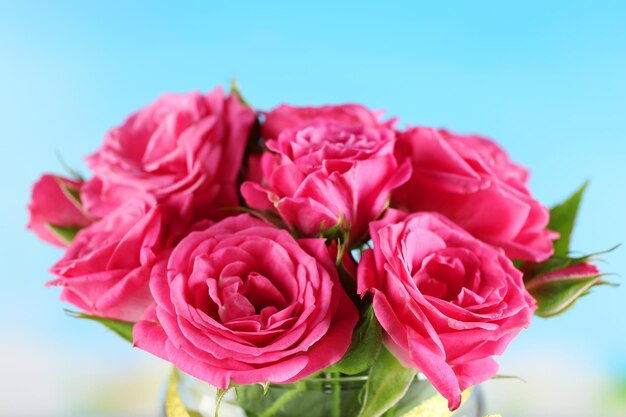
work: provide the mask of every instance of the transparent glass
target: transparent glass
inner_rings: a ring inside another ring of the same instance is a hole
[[[360,392],[367,380],[367,376],[327,378],[310,378],[296,383],[284,385],[270,385],[264,395],[262,386],[258,385],[243,387],[228,392],[222,400],[219,411],[219,417],[354,417],[358,414],[359,398]],[[192,416],[214,417],[216,405],[216,389],[205,383],[181,372],[177,388],[181,399]],[[411,411],[438,393],[423,376],[418,375],[401,401],[383,415],[386,417],[412,417]],[[463,404],[461,408],[454,413],[453,417],[482,417],[484,408],[482,390],[477,386]]]

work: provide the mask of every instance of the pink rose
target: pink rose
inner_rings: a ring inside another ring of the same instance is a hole
[[[286,105],[281,105],[266,114],[266,118],[263,127],[263,137],[267,139],[274,139],[278,138],[281,132],[288,129],[301,127],[315,121],[330,120],[344,124],[351,124],[372,127],[382,126],[391,127],[394,122],[393,118],[390,122],[381,123],[379,120],[382,115],[382,111],[372,111],[361,105],[355,104],[344,104],[342,105],[331,105],[316,107],[297,107]]]
[[[62,299],[93,315],[132,322],[137,321],[143,312],[152,302],[148,284],[151,268],[160,254],[171,245],[174,237],[173,228],[165,222],[166,218],[172,220],[173,214],[164,214],[166,210],[149,199],[132,199],[121,205],[106,217],[79,232],[68,248],[63,258],[51,268],[51,273],[59,277],[47,284],[63,286]]]
[[[241,192],[250,207],[262,210],[273,210],[279,213],[288,226],[307,236],[315,236],[338,225],[350,230],[350,236],[355,241],[366,235],[368,222],[380,216],[388,202],[391,190],[399,186],[409,178],[410,172],[409,163],[399,166],[393,154],[396,138],[392,129],[342,124],[331,121],[319,121],[297,129],[287,129],[275,140],[269,140],[266,144],[270,151],[262,155],[260,163],[263,179],[261,183],[249,181],[242,185]]]
[[[462,136],[442,130],[417,127],[400,134],[396,154],[399,160],[410,160],[413,167],[412,177],[405,185],[397,189],[392,196],[392,201],[397,207],[409,211],[435,211],[443,214],[477,237],[491,244],[502,247],[510,258],[538,262],[545,260],[553,254],[553,241],[559,235],[546,229],[549,221],[549,211],[533,198],[526,185],[528,174],[525,169],[511,161],[503,150],[492,141],[476,136]]]
[[[83,210],[79,195],[83,183],[51,174],[45,174],[33,186],[31,202],[28,207],[30,217],[27,227],[35,233],[40,239],[57,246],[63,247],[68,245],[68,241],[61,236],[55,228],[78,230],[89,225],[94,220]]]
[[[341,287],[333,261],[322,239],[294,239],[289,233],[246,215],[224,219],[204,230],[191,233],[178,244],[167,261],[161,262],[154,269],[150,286],[156,302],[134,328],[133,337],[135,345],[173,363],[178,368],[219,388],[227,388],[230,383],[249,384],[264,382],[289,383],[313,374],[338,361],[348,348],[358,316],[357,310]]]
[[[385,219],[371,224],[370,228],[374,247],[363,252],[358,272],[358,290],[359,294],[372,293],[374,311],[386,333],[384,342],[405,366],[419,369],[442,395],[448,399],[450,409],[456,409],[460,404],[462,391],[495,375],[498,368],[491,355],[500,355],[521,329],[529,326],[536,303],[525,289],[521,274],[501,250],[481,242],[443,216],[433,213],[419,213],[410,215],[390,209]]]
[[[191,199],[196,219],[216,216],[216,210],[222,207],[238,205],[237,188],[237,179],[247,139],[255,116],[253,111],[239,102],[235,95],[225,98],[222,90],[218,88],[206,95],[195,92],[184,94],[168,94],[131,116],[120,126],[115,128],[108,133],[100,150],[87,158],[87,163],[96,176],[85,185],[83,192],[84,201],[89,211],[102,216],[107,214],[125,200],[144,193],[154,196],[159,201],[164,201],[173,196],[183,194]]]

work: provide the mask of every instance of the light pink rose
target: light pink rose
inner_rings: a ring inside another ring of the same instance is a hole
[[[87,158],[88,165],[96,176],[84,186],[83,195],[86,206],[90,212],[103,216],[115,209],[120,203],[139,194],[153,195],[159,202],[168,200],[171,196],[188,195],[191,201],[196,219],[207,217],[220,217],[224,215],[215,211],[220,208],[238,205],[237,188],[237,179],[247,139],[255,116],[253,111],[239,102],[235,95],[225,98],[222,90],[218,88],[206,95],[195,92],[184,94],[168,94],[131,116],[120,126],[107,133],[103,146],[97,152]]]
[[[399,161],[410,160],[414,169],[410,181],[395,191],[392,196],[393,205],[408,211],[435,211],[443,214],[477,237],[491,244],[502,247],[510,258],[538,262],[545,260],[553,254],[553,240],[558,238],[558,234],[548,230],[549,211],[533,198],[526,184],[529,175],[524,168],[512,162],[503,150],[490,140],[473,135],[459,135],[443,130],[418,127],[401,134],[395,151]]]
[[[338,361],[348,348],[358,316],[357,310],[341,287],[333,261],[322,239],[294,239],[289,233],[246,215],[228,218],[203,230],[191,233],[178,244],[167,261],[161,262],[154,269],[150,286],[156,302],[134,328],[133,337],[135,345],[173,363],[178,368],[219,388],[227,388],[230,383],[249,384],[264,382],[289,383],[313,374]]]
[[[34,185],[32,191],[32,197],[28,207],[30,217],[27,227],[35,233],[40,239],[57,246],[64,247],[68,245],[68,241],[63,239],[59,234],[54,231],[54,227],[78,229],[85,227],[93,222],[93,218],[84,211],[79,196],[83,183],[52,174],[44,174]]]
[[[410,174],[409,163],[399,166],[393,154],[396,137],[392,130],[384,128],[342,124],[331,121],[317,121],[303,127],[284,130],[276,140],[269,140],[266,144],[269,151],[263,154],[260,161],[262,183],[248,181],[242,185],[241,191],[248,205],[255,209],[276,211],[291,228],[306,236],[315,236],[340,224],[350,231],[351,240],[357,241],[366,234],[368,222],[378,217],[386,207],[392,190],[407,180]]]
[[[521,274],[501,250],[480,241],[441,215],[433,213],[419,213],[410,215],[390,209],[385,219],[372,223],[370,227],[374,247],[363,252],[358,271],[358,292],[363,295],[368,292],[372,294],[375,314],[385,331],[385,343],[405,366],[419,369],[442,395],[448,399],[450,410],[456,409],[460,404],[462,391],[495,375],[498,368],[491,355],[500,355],[521,329],[529,326],[535,307],[535,302],[525,289]]]
[[[344,124],[351,124],[372,127],[384,126],[388,127],[392,127],[395,119],[385,122],[380,122],[383,111],[372,111],[361,105],[357,104],[343,104],[341,105],[331,105],[315,107],[298,107],[287,105],[281,105],[267,113],[265,121],[263,125],[262,134],[265,139],[274,139],[278,138],[281,132],[287,129],[298,128],[316,121],[333,121]]]
[[[152,301],[148,285],[151,269],[160,254],[171,246],[176,234],[171,223],[175,217],[164,208],[149,199],[132,199],[123,204],[107,216],[79,232],[68,248],[64,256],[50,270],[57,278],[47,284],[64,286],[60,299],[74,305],[88,313],[98,316],[133,322],[137,321]]]

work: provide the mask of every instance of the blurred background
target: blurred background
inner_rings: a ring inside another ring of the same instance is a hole
[[[145,1],[0,1],[0,185],[2,192],[0,254],[3,268],[0,289],[0,416],[154,416],[168,367],[160,361],[131,347],[98,325],[66,317],[57,290],[44,288],[48,267],[62,254],[25,231],[30,186],[44,172],[64,172],[54,153],[60,152],[68,164],[86,172],[82,158],[97,148],[105,132],[131,112],[169,91],[209,90],[236,77],[246,98],[259,109],[268,109],[281,103],[318,104],[357,101],[399,117],[401,124],[441,125],[460,132],[478,132],[499,140],[513,158],[531,168],[533,193],[548,206],[560,202],[588,178],[591,182],[572,246],[582,252],[600,251],[626,240],[626,3],[617,1],[431,2],[300,2],[182,1],[169,4]],[[500,362],[502,374],[519,376],[525,380],[497,380],[486,384],[488,411],[508,417],[626,416],[626,285],[617,288],[599,287],[566,315],[549,320],[539,319],[513,343]],[[604,256],[604,271],[619,274],[610,280],[624,282],[626,247]]]

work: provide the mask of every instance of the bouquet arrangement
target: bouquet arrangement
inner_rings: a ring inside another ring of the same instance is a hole
[[[396,121],[356,104],[310,107],[280,106],[268,112],[254,110],[234,87],[228,96],[219,87],[209,93],[168,94],[135,113],[107,133],[101,148],[87,158],[91,179],[45,174],[33,187],[29,228],[45,241],[63,248],[66,253],[50,270],[55,277],[48,285],[62,287],[61,299],[81,309],[75,316],[99,321],[133,342],[134,346],[171,362],[176,368],[217,388],[219,396],[234,387],[243,403],[252,389],[266,389],[271,384],[296,384],[309,378],[369,376],[353,404],[334,404],[333,415],[391,416],[419,371],[447,401],[450,411],[460,407],[465,390],[498,374],[495,359],[535,315],[546,317],[562,313],[594,286],[605,282],[590,256],[571,256],[569,242],[584,186],[562,204],[548,211],[528,190],[528,170],[510,160],[504,150],[487,138],[426,127],[396,128]],[[258,400],[257,406],[245,408],[248,416],[276,416]]]

